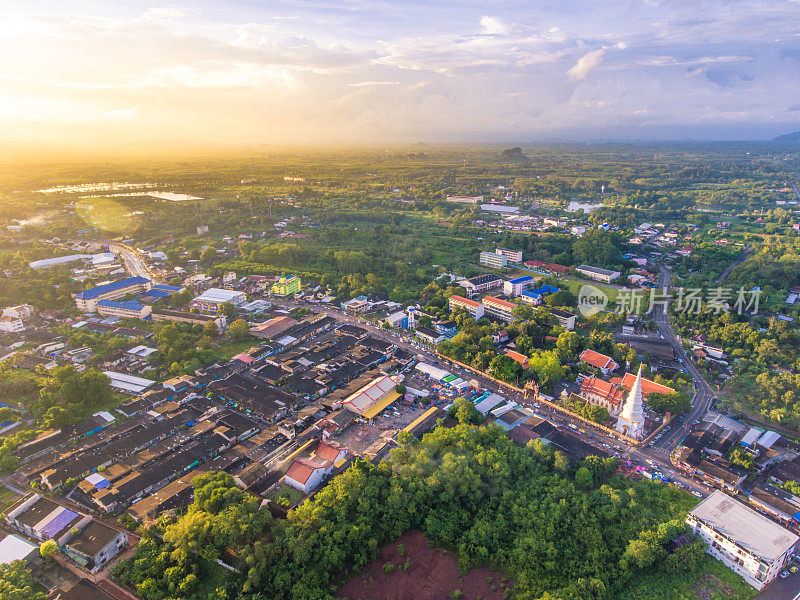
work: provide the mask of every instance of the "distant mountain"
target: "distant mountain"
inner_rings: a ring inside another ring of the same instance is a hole
[[[503,150],[499,156],[499,160],[503,162],[526,162],[530,160],[522,151],[520,147],[515,147]]]
[[[796,144],[800,143],[800,131],[794,132],[775,137],[770,142],[785,144]]]

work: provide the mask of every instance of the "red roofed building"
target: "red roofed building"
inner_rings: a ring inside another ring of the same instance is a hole
[[[528,369],[529,365],[528,357],[520,353],[511,350],[505,351],[505,356],[511,358],[520,364],[524,369]]]
[[[569,273],[570,267],[554,263],[550,263],[534,260],[524,262],[526,267],[543,271],[554,273]]]
[[[608,356],[590,349],[585,349],[580,356],[580,361],[600,370],[604,375],[608,375],[619,367],[619,366],[612,358]]]
[[[346,449],[343,448],[337,444],[330,442],[321,442],[314,452],[314,456],[335,464],[341,459],[345,457],[347,453]]]
[[[612,414],[619,411],[625,398],[625,392],[617,386],[596,377],[587,377],[583,379],[578,395],[586,402],[604,407]]]
[[[513,303],[491,296],[486,296],[481,300],[487,314],[496,317],[510,323],[514,319],[512,312],[517,305]]]
[[[449,307],[451,311],[456,310],[465,310],[476,320],[484,316],[484,306],[479,302],[471,300],[459,295],[454,295],[449,298]]]
[[[289,468],[284,478],[285,483],[307,494],[314,490],[322,481],[325,476],[330,473],[334,466],[332,462],[319,458],[316,457],[312,458],[301,458],[295,459]]]
[[[641,382],[642,392],[645,396],[652,393],[667,394],[673,393],[677,390],[642,377]],[[615,377],[610,380],[612,384],[620,386],[629,392],[631,390],[636,379],[636,376],[631,373],[625,373],[624,378]]]

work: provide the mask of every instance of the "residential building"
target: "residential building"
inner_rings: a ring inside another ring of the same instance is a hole
[[[431,328],[423,327],[418,326],[415,331],[417,336],[421,338],[424,341],[430,344],[436,344],[446,339],[446,336],[440,332],[436,330]]]
[[[510,206],[498,204],[481,204],[480,207],[483,212],[495,213],[508,214],[520,214],[520,208],[515,206]]]
[[[152,307],[147,305],[143,305],[134,300],[124,301],[100,300],[96,306],[96,310],[100,315],[144,319],[151,315]]]
[[[451,311],[464,310],[468,312],[471,316],[477,320],[484,316],[484,306],[479,302],[468,299],[458,295],[452,295],[449,300],[449,306]]]
[[[574,330],[576,321],[576,315],[560,309],[551,308],[550,313],[558,319],[560,325],[568,331]]]
[[[36,309],[31,305],[25,304],[5,308],[2,312],[2,317],[10,317],[18,319],[24,319],[32,317],[36,313]]]
[[[576,268],[576,271],[589,278],[601,282],[610,283],[621,276],[620,272],[605,269],[584,264]]]
[[[74,296],[75,301],[78,309],[87,312],[96,312],[97,303],[102,300],[116,300],[124,297],[129,294],[134,295],[148,290],[152,287],[152,283],[149,279],[142,277],[132,277],[97,286],[91,289],[82,291]]]
[[[51,539],[59,539],[71,530],[84,526],[92,518],[66,508],[47,498],[43,497],[39,494],[33,494],[12,505],[5,513],[5,520],[10,526],[27,536],[41,542]]]
[[[518,264],[522,263],[523,255],[522,251],[516,250],[512,250],[498,247],[495,251],[496,254],[506,256],[508,263]]]
[[[482,300],[486,313],[507,322],[512,322],[515,318],[512,311],[516,306],[516,304],[491,296],[485,296]]]
[[[40,556],[39,546],[18,535],[14,534],[6,535],[0,534],[3,537],[0,540],[0,565],[9,564],[17,560],[27,562],[35,558]]]
[[[485,251],[480,252],[479,264],[493,268],[502,268],[507,266],[507,257],[503,255]]]
[[[280,277],[278,281],[272,286],[272,293],[279,296],[288,296],[300,292],[301,288],[301,280],[299,276],[295,275]]]
[[[794,550],[800,537],[721,491],[715,491],[687,514],[686,522],[699,537],[709,544],[708,552],[745,579],[747,583],[759,590],[772,581],[781,571],[787,563],[789,554]]]
[[[109,379],[109,385],[119,391],[131,394],[140,394],[150,387],[155,384],[155,381],[127,374],[110,371],[103,372]]]
[[[472,297],[495,288],[501,287],[503,285],[503,281],[498,275],[486,274],[460,281],[459,285],[467,290],[468,295]]]
[[[15,317],[9,316],[5,316],[0,317],[0,331],[9,333],[18,332],[24,331],[25,327],[22,319]]]
[[[128,541],[127,534],[124,530],[113,529],[97,521],[93,520],[75,534],[70,533],[59,540],[59,544],[64,554],[79,564],[95,572],[99,570],[127,546]]]
[[[215,313],[218,312],[222,304],[229,303],[235,306],[243,305],[246,301],[246,296],[244,292],[217,288],[210,288],[192,300],[191,305],[207,312]]]
[[[600,370],[606,376],[618,368],[620,367],[612,358],[608,356],[590,349],[586,349],[581,354],[579,358],[581,362]]]
[[[532,276],[521,276],[504,282],[503,287],[503,291],[506,296],[519,296],[532,285],[535,281]]]
[[[288,316],[278,316],[250,328],[250,333],[254,336],[261,339],[270,339],[280,334],[300,322]]]
[[[286,473],[284,480],[286,484],[307,494],[317,488],[323,480],[325,476],[330,474],[334,466],[332,463],[321,458],[298,458],[293,461]]]

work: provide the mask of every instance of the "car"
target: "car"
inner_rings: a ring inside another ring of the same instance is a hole
[[[800,568],[796,565],[792,565],[789,570],[792,573],[796,573]]]
[[[780,578],[784,579],[789,576],[789,572],[787,571],[782,571],[780,574]]]
[[[699,492],[696,490],[692,490],[691,493],[696,497],[702,499],[703,497],[703,495]]]

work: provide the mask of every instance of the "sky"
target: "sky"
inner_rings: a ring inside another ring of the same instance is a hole
[[[185,144],[202,146],[446,142],[532,142],[552,140],[764,139],[800,129],[800,0],[527,0],[523,1],[359,0],[243,0],[161,3],[136,0],[3,0],[0,4],[0,142],[68,147],[75,145],[109,147]]]

